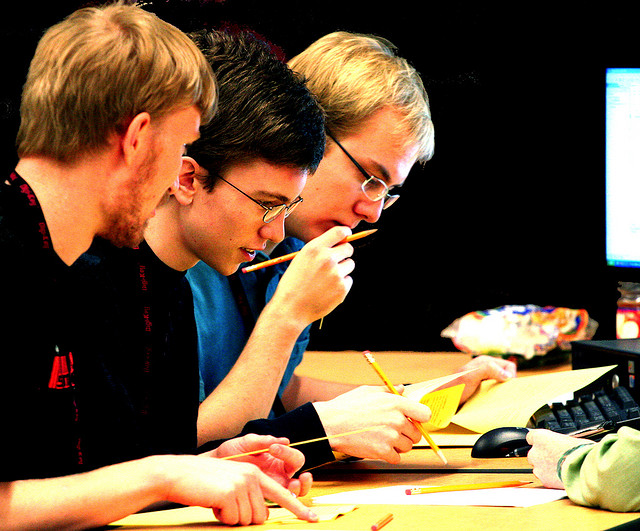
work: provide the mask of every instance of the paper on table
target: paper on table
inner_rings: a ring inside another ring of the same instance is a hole
[[[213,514],[212,509],[200,507],[184,507],[182,508],[136,513],[114,522],[109,525],[131,527],[145,529],[151,526],[175,526],[212,523],[218,521]],[[319,521],[327,521],[332,520],[356,509],[354,505],[333,506],[314,507],[314,512],[318,515]],[[301,521],[285,508],[269,508],[269,516],[267,523],[288,523]]]
[[[430,421],[422,424],[427,431],[432,431],[441,429],[447,427],[450,423],[458,408],[464,388],[464,384],[461,384],[439,390],[433,391],[423,396],[420,402],[428,406],[431,410],[432,415]]]
[[[353,504],[362,505],[366,504],[403,505],[437,505],[482,506],[527,507],[558,500],[567,496],[564,490],[555,489],[516,487],[462,491],[443,492],[415,495],[406,495],[405,491],[411,488],[428,486],[426,485],[397,485],[393,486],[337,493],[313,498],[314,504],[330,503],[335,504]]]
[[[472,447],[482,434],[472,431],[452,423],[450,423],[445,429],[432,432],[431,436],[435,443],[440,447]],[[422,446],[422,441],[413,447]]]
[[[318,522],[333,520],[350,512],[355,510],[358,506],[351,504],[322,507],[313,507],[313,511],[318,517]],[[287,510],[280,508],[276,509],[270,509],[270,514],[267,523],[290,523],[301,522],[301,520]],[[284,514],[275,514],[275,511],[284,511]]]
[[[478,368],[474,368],[468,370],[462,371],[430,380],[413,384],[406,385],[404,390],[403,395],[418,401],[426,394],[431,392],[446,384],[455,380],[467,374],[478,370]]]
[[[501,383],[491,380],[483,381],[474,395],[455,413],[459,400],[459,394],[454,392],[455,386],[439,391],[429,392],[472,371],[467,371],[416,384],[406,386],[404,395],[415,400],[420,401],[430,406],[434,413],[431,423],[424,426],[433,433],[435,442],[440,446],[473,446],[478,437],[472,434],[483,433],[494,428],[504,426],[525,426],[533,413],[546,404],[556,400],[563,395],[569,395],[592,382],[616,366],[602,367],[537,375],[517,378]],[[452,434],[442,433],[441,428],[446,428],[447,432],[452,430]]]
[[[421,424],[428,431],[434,431],[444,428],[448,426],[459,405],[461,396],[464,390],[464,384],[460,384],[445,388],[446,389],[434,390],[456,379],[478,369],[471,369],[432,380],[406,386],[403,395],[426,405],[431,409],[432,416],[429,422]]]
[[[503,426],[515,426],[524,427],[533,413],[546,404],[551,402],[561,395],[581,389],[615,367],[609,366],[575,370],[514,378],[502,383],[491,380],[484,380],[475,394],[465,402],[458,412],[452,417],[452,422],[469,430],[483,433],[491,429]]]

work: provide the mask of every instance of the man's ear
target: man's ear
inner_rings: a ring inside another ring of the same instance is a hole
[[[191,203],[198,188],[202,188],[197,177],[203,170],[199,164],[192,157],[184,156],[182,159],[182,165],[177,179],[170,191],[176,198],[180,204],[187,205]]]
[[[131,121],[125,130],[124,134],[121,138],[121,146],[123,155],[126,163],[130,165],[133,164],[139,164],[147,160],[153,147],[153,133],[151,125],[151,116],[146,112],[142,112],[135,116]]]

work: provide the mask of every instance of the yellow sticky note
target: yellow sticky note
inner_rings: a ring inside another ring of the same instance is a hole
[[[464,388],[464,384],[457,385],[438,390],[425,394],[420,400],[421,403],[428,406],[431,410],[432,416],[429,422],[422,424],[428,432],[444,428],[449,425],[458,408]]]

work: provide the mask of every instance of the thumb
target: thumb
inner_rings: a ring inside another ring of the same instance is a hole
[[[427,422],[431,419],[432,413],[429,407],[421,403],[411,400],[407,400],[403,408],[403,413],[408,417],[413,420],[420,422]]]

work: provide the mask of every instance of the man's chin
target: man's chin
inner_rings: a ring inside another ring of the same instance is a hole
[[[231,263],[222,263],[200,259],[205,263],[220,274],[227,277],[232,275],[238,271],[241,264],[237,262]]]
[[[97,235],[107,240],[115,246],[120,248],[124,247],[137,248],[142,242],[144,238],[144,234],[148,221],[148,220],[141,226],[126,225],[120,224],[114,226],[108,231]]]
[[[218,271],[225,276],[229,276],[234,274],[238,272],[241,264],[234,264],[225,269],[226,273],[219,270]]]

